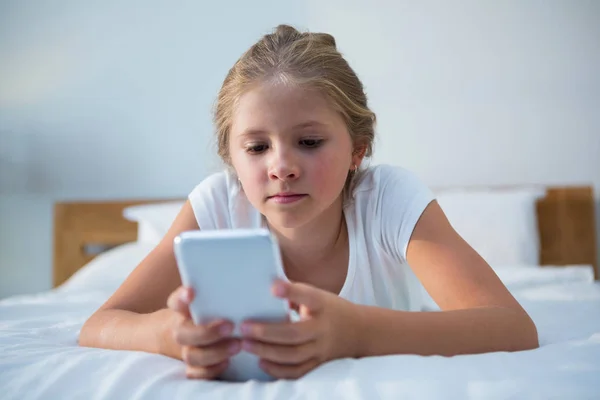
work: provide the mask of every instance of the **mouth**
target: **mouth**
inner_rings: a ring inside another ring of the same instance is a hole
[[[301,200],[306,197],[307,197],[307,194],[289,193],[278,193],[278,194],[271,196],[268,197],[268,200],[272,201],[278,204],[289,204],[294,203]]]

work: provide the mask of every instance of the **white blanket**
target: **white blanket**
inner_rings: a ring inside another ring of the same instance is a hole
[[[538,328],[541,347],[532,351],[447,357],[406,355],[368,358],[357,360],[344,359],[325,364],[297,381],[230,383],[187,380],[181,362],[163,356],[127,351],[113,351],[78,347],[76,341],[80,327],[86,319],[109,295],[111,291],[95,288],[85,289],[85,282],[58,290],[31,296],[14,297],[0,302],[0,399],[175,399],[198,398],[231,399],[361,398],[476,399],[532,398],[547,399],[551,398],[584,399],[600,398],[600,284],[590,282],[590,269],[580,268],[554,270],[531,268],[526,271],[515,265],[513,272],[506,268],[499,274],[533,318]]]

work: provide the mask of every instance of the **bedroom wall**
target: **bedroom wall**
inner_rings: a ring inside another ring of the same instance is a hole
[[[56,200],[165,197],[184,196],[207,174],[220,166],[213,153],[210,111],[218,89],[228,70],[243,51],[270,28],[282,22],[298,24],[305,20],[302,7],[296,4],[271,0],[225,2],[138,0],[124,2],[115,0],[76,0],[23,2],[16,0],[2,0],[0,4],[0,297],[49,289],[51,285],[52,229],[52,204]]]
[[[236,7],[223,3],[147,1],[128,2],[94,1],[31,2],[0,1],[0,297],[46,290],[51,286],[51,257],[52,205],[55,200],[185,196],[197,181],[220,165],[212,152],[210,108],[225,73],[242,51],[272,26],[282,22],[334,33],[339,47],[362,78],[379,120],[375,162],[394,163],[414,170],[431,185],[547,183],[552,184],[593,184],[600,199],[600,60],[600,4],[592,1],[507,1],[501,2],[445,1],[371,1],[237,2]]]

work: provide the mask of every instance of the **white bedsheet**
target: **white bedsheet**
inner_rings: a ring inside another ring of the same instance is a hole
[[[110,294],[107,290],[84,291],[81,287],[7,299],[0,302],[0,399],[185,399],[189,398],[250,399],[343,398],[347,399],[402,398],[435,399],[535,399],[600,399],[600,284],[590,282],[589,273],[562,270],[564,283],[560,281],[561,271],[547,269],[545,276],[536,281],[533,270],[522,272],[528,278],[518,279],[505,268],[503,279],[511,280],[509,287],[537,324],[541,347],[533,351],[460,356],[450,358],[407,355],[338,360],[324,365],[297,381],[230,383],[186,380],[181,362],[163,356],[127,351],[113,351],[77,347],[76,341],[79,330],[84,321]]]

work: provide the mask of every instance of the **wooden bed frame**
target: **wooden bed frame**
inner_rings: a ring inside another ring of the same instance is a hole
[[[87,202],[57,202],[54,206],[53,247],[53,286],[56,287],[63,283],[79,269],[94,258],[100,252],[119,245],[137,240],[137,223],[126,220],[123,216],[123,209],[134,205],[173,201],[173,199],[165,199],[163,200],[136,200]]]
[[[54,242],[53,283],[55,287],[67,280],[71,275],[97,255],[92,249],[96,248],[101,250],[137,240],[137,224],[124,219],[122,215],[124,208],[134,205],[165,201],[173,201],[174,199],[140,200],[96,202],[58,202],[54,208]],[[594,266],[594,278],[598,280],[598,267],[596,250],[595,207],[593,189],[589,186],[547,187],[546,196],[538,201],[537,207],[538,225],[541,243],[540,261],[542,265],[586,264]]]

